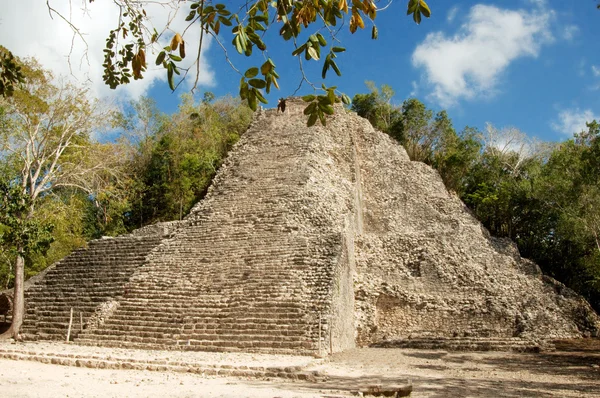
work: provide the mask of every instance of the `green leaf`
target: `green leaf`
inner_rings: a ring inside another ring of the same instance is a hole
[[[418,24],[420,24],[421,20],[421,14],[419,10],[416,10],[413,14],[413,20]]]
[[[342,94],[342,102],[347,105],[349,105],[351,102],[351,100],[349,96],[345,94]]]
[[[334,60],[331,61],[331,66],[332,68],[338,76],[341,76],[341,72]]]
[[[314,126],[316,122],[318,117],[317,113],[311,113],[307,121],[307,126],[310,127]]]
[[[256,67],[251,67],[245,72],[244,76],[249,79],[253,78],[258,75],[259,71],[260,70]]]
[[[316,34],[319,44],[322,46],[326,46],[327,44],[327,42],[323,35],[321,33],[317,33],[317,36]]]
[[[378,30],[376,26],[373,26],[372,29],[372,39],[375,40],[378,38]]]
[[[314,95],[306,95],[302,97],[302,100],[306,102],[311,102],[315,100],[316,96]]]
[[[293,56],[297,56],[298,55],[304,51],[306,47],[306,44],[303,44],[303,45],[294,50],[292,53]]]
[[[326,121],[324,113],[322,111],[318,110],[318,116],[320,120],[322,125],[325,126],[326,126]]]
[[[156,59],[156,64],[157,66],[161,64],[164,60],[166,56],[166,52],[164,51],[163,51],[159,53]]]
[[[260,79],[250,79],[248,82],[251,86],[256,88],[261,89],[266,87],[266,83],[264,80]]]
[[[332,50],[334,53],[345,52],[346,50],[346,49],[342,47],[338,47],[336,46],[332,48]]]
[[[196,15],[196,11],[194,10],[189,13],[189,14],[185,19],[185,21],[192,21],[190,20],[194,19],[195,15]]]
[[[329,102],[330,104],[334,104],[336,102],[336,98],[335,94],[334,89],[331,89],[327,91]]]
[[[255,92],[254,90],[249,90],[248,93],[248,103],[250,108],[254,111],[256,111],[257,107],[257,104]]]
[[[313,102],[307,106],[304,110],[303,112],[306,116],[307,115],[314,113],[316,111],[318,104],[315,102]]]
[[[261,74],[265,75],[269,74],[269,73],[272,69],[272,67],[271,63],[267,62],[264,62],[260,69]]]
[[[173,64],[171,63],[169,63],[167,69],[168,79],[168,83],[171,90],[173,91],[175,90],[174,79],[173,68]]]
[[[172,59],[172,60],[177,62],[182,61],[182,58],[174,54],[169,54],[170,59]]]
[[[258,100],[263,103],[266,104],[269,102],[267,101],[259,90],[255,89],[254,92]]]
[[[240,98],[243,100],[247,99],[248,95],[248,85],[246,81],[242,79],[242,80],[240,84],[240,90],[239,95],[240,93]]]
[[[228,18],[221,16],[218,19],[221,23],[222,24],[226,26],[232,26],[232,22]]]
[[[423,15],[428,18],[431,16],[431,12],[429,7],[425,1],[424,0],[420,0],[419,2],[420,6],[420,10]]]
[[[322,70],[322,78],[325,79],[326,77],[326,75],[330,65],[330,61],[329,56],[328,56],[325,61]]]
[[[334,108],[330,105],[322,105],[318,107],[326,114],[331,115],[335,114],[334,113]]]
[[[235,47],[239,54],[243,54],[244,50],[241,44],[241,41],[239,35],[236,35],[234,38],[233,42],[235,46]]]

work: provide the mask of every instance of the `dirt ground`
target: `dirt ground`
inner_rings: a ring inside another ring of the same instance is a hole
[[[32,362],[0,359],[0,396],[5,397],[262,397],[339,397],[356,396],[359,389],[369,385],[392,385],[412,382],[413,388],[412,397],[442,398],[457,397],[600,397],[600,341],[596,339],[557,343],[557,352],[519,354],[502,352],[452,353],[441,351],[387,349],[357,349],[336,354],[325,360],[307,360],[305,370],[319,372],[317,382],[293,381],[276,378],[257,380],[238,378],[203,377],[199,375],[186,373],[78,368]],[[218,354],[229,361],[244,361],[243,357]],[[260,354],[251,357],[260,362]],[[65,351],[75,348],[66,346]]]

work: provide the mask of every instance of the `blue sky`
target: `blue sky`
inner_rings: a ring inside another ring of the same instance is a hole
[[[458,130],[467,125],[483,129],[487,122],[499,128],[513,126],[533,137],[554,141],[566,139],[583,127],[586,120],[600,119],[600,56],[597,39],[600,35],[600,13],[594,0],[561,0],[448,1],[428,0],[433,15],[417,26],[406,14],[406,0],[396,0],[386,10],[379,12],[376,21],[379,31],[379,40],[370,40],[370,27],[351,35],[345,26],[337,36],[348,50],[336,59],[342,71],[342,78],[330,72],[326,84],[336,86],[350,96],[367,91],[364,80],[390,85],[396,92],[394,102],[398,104],[414,95],[435,110],[446,109]],[[37,56],[43,64],[59,73],[70,73],[67,61],[71,35],[63,22],[50,19],[46,10],[33,0],[16,1],[0,20],[0,38],[11,38],[18,32],[18,39],[0,41],[20,56]],[[173,95],[164,81],[164,74],[159,68],[151,68],[145,80],[113,92],[101,86],[98,54],[115,17],[107,2],[94,2],[89,7],[91,17],[77,20],[85,26],[88,53],[84,63],[77,46],[71,55],[71,76],[90,81],[97,95],[125,99],[148,95],[154,97],[163,111],[170,112],[176,109],[179,95],[190,87],[189,80]],[[225,61],[221,48],[213,41],[204,46],[199,91],[211,91],[218,96],[229,94],[237,95],[239,76]],[[274,107],[277,98],[292,95],[299,83],[298,61],[291,57],[292,45],[280,39],[275,30],[267,36],[270,57],[275,61],[280,77],[281,91],[275,90],[268,98]],[[251,65],[263,63],[262,55],[256,54],[248,60],[230,49],[231,60],[242,71]],[[321,63],[310,61],[305,66],[309,76],[319,87]],[[24,29],[20,15],[37,19],[33,29]],[[188,53],[198,32],[191,30],[186,36]],[[158,27],[166,17],[165,9],[156,10]],[[298,95],[313,91],[306,83]],[[64,1],[50,0],[58,8]],[[230,39],[224,39],[224,45],[230,45]]]

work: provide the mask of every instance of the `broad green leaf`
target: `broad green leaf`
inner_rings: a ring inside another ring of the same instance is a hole
[[[314,113],[316,111],[318,104],[315,102],[313,102],[306,107],[303,112],[306,116],[307,115]]]
[[[326,121],[324,113],[320,110],[318,110],[317,113],[322,125],[325,126],[326,126]]]
[[[164,60],[166,56],[166,52],[165,51],[161,51],[158,55],[156,59],[156,64],[157,66],[161,64]]]
[[[322,34],[318,33],[317,32],[317,36],[316,34],[319,44],[322,46],[326,46],[327,44],[327,42]]]
[[[256,88],[261,89],[266,87],[266,83],[264,80],[260,79],[250,79],[248,82],[251,86]]]
[[[244,76],[249,79],[253,78],[258,75],[259,71],[260,70],[256,67],[251,67],[245,72]]]
[[[314,113],[311,113],[307,121],[307,126],[310,127],[314,126],[317,120],[318,116],[316,112],[312,112]]]
[[[330,105],[323,105],[319,107],[325,114],[332,115],[334,114],[334,108]]]
[[[341,72],[334,60],[331,61],[331,66],[335,72],[338,76],[341,76]]]
[[[260,91],[256,89],[254,91],[256,96],[259,101],[265,104],[269,103],[268,102],[264,97]]]
[[[254,111],[256,111],[257,107],[256,95],[255,94],[254,90],[248,90],[248,103],[250,108]]]

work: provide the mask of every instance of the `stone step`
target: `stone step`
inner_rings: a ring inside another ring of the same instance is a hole
[[[518,338],[497,338],[489,337],[491,338],[447,337],[426,337],[424,338],[412,338],[392,340],[386,340],[372,345],[373,347],[388,348],[401,348],[424,349],[456,351],[506,351],[529,352],[536,352],[553,350],[553,346],[550,342],[542,341],[535,341]]]
[[[183,336],[180,340],[172,339],[174,337],[162,338],[135,336],[104,336],[95,335],[91,336],[79,337],[75,339],[77,344],[88,345],[96,345],[118,347],[133,347],[145,349],[172,349],[191,350],[234,351],[254,349],[277,350],[286,349],[290,350],[295,349],[300,350],[313,348],[311,343],[299,341],[287,341],[273,340],[262,338],[259,340],[240,341],[237,336],[232,336],[231,340],[200,340],[188,339]]]
[[[117,355],[113,352],[106,354],[95,354],[71,353],[73,345],[68,345],[66,352],[42,352],[33,350],[0,348],[0,358],[14,360],[25,360],[67,366],[108,369],[127,369],[168,372],[194,373],[203,376],[210,376],[255,378],[276,377],[295,380],[313,380],[320,375],[314,372],[309,373],[303,371],[303,367],[311,362],[305,359],[303,366],[286,366],[285,362],[281,365],[266,365],[259,363],[248,366],[246,364],[236,365],[225,363],[198,362],[191,359],[182,359],[176,360],[160,358],[138,358],[126,355]]]
[[[253,352],[271,354],[306,355],[313,355],[318,351],[318,347],[305,343],[298,347],[282,347],[281,344],[277,347],[272,347],[265,343],[257,343],[255,346],[247,342],[244,347],[236,347],[232,346],[216,345],[212,342],[201,344],[192,341],[188,346],[187,341],[177,341],[164,344],[148,342],[112,340],[107,339],[100,341],[82,338],[76,338],[75,343],[79,345],[90,346],[137,349],[148,350],[162,350],[167,351],[171,350],[186,351],[235,352]]]
[[[223,329],[250,330],[263,330],[268,329],[275,330],[300,332],[304,330],[305,322],[285,323],[284,324],[272,322],[243,322],[236,320],[225,320],[218,322],[215,319],[205,318],[189,320],[175,317],[165,317],[157,319],[156,318],[140,317],[136,319],[116,319],[114,316],[107,319],[104,324],[105,329],[108,327],[117,329],[121,328],[122,330],[140,328],[150,328],[158,330],[166,324],[177,325],[193,325],[194,330],[214,330]]]
[[[220,328],[217,330],[194,330],[183,327],[159,328],[146,328],[125,327],[122,329],[112,327],[108,332],[103,326],[101,329],[85,332],[85,338],[96,339],[123,337],[138,337],[162,339],[187,339],[207,341],[240,341],[261,340],[284,341],[292,341],[301,340],[306,337],[304,332],[280,330],[245,330]],[[50,324],[46,326],[39,326],[39,330],[61,329],[65,325],[57,324],[58,325]],[[68,325],[62,330],[67,330]]]
[[[64,305],[60,306],[56,305],[50,305],[38,308],[34,307],[27,307],[27,314],[31,314],[35,315],[38,319],[42,317],[47,317],[51,318],[56,316],[60,316],[65,313],[70,313],[70,309],[73,308],[74,314],[79,314],[79,312],[89,313],[93,313],[95,311],[99,304],[94,304],[74,303],[71,305]],[[27,322],[27,319],[24,320]]]

